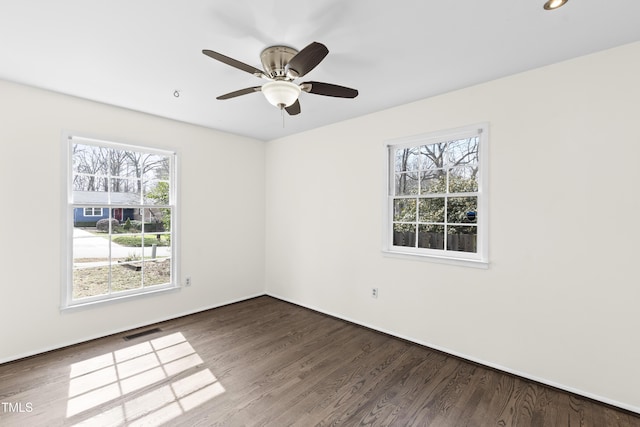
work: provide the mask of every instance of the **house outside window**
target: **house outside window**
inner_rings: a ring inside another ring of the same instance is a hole
[[[457,129],[433,133],[386,142],[388,173],[385,210],[384,251],[390,254],[424,257],[428,259],[486,267],[488,259],[488,203],[487,199],[488,145],[488,124],[482,124]]]
[[[69,308],[178,288],[175,227],[177,214],[176,154],[169,151],[123,144],[66,134],[63,138],[67,155],[66,201],[65,206],[67,253],[64,270],[62,308]]]

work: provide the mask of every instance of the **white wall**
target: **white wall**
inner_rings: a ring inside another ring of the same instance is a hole
[[[264,143],[207,129],[7,82],[0,80],[0,180],[2,199],[0,211],[0,290],[0,362],[118,331],[264,293]],[[180,155],[181,223],[181,276],[190,275],[194,284],[177,292],[123,302],[76,312],[60,312],[61,251],[64,244],[61,238],[62,169],[61,162],[61,134],[63,130],[82,132],[112,140],[175,149]]]
[[[639,110],[640,42],[450,93],[267,143],[266,154],[267,293],[426,344],[640,412],[640,339],[638,260],[640,200],[640,147]],[[381,224],[383,196],[382,141],[485,121],[490,122],[490,269],[484,270],[385,257],[381,253]],[[371,287],[379,287],[379,299],[370,298]]]

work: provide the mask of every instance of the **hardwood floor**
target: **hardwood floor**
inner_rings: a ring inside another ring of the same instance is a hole
[[[243,302],[74,346],[0,366],[0,426],[137,426],[393,426],[640,426],[639,416],[464,361],[441,353],[268,297],[260,297]],[[154,328],[162,330],[125,341],[122,337]]]

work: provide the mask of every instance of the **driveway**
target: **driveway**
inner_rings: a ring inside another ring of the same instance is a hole
[[[73,259],[106,259],[109,255],[109,239],[105,237],[99,237],[79,228],[74,228],[73,234],[74,240]],[[134,247],[127,247],[111,242],[111,257],[114,259],[124,258],[133,256],[142,257],[142,248]],[[170,256],[170,247],[162,246],[156,248],[156,255],[161,257]],[[152,247],[144,247],[144,253],[145,257],[151,257]]]

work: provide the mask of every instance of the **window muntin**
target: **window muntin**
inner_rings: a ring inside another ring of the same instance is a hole
[[[486,192],[482,189],[486,178],[487,126],[481,125],[432,134],[387,143],[389,167],[387,217],[385,236],[385,251],[391,252],[487,262]]]
[[[175,153],[84,138],[76,136],[67,136],[69,167],[68,193],[66,213],[69,230],[67,234],[69,243],[63,306],[68,307],[140,294],[177,287],[176,270],[174,218],[177,210],[176,204]],[[74,213],[77,209],[107,218],[98,221],[95,228],[73,227]]]

